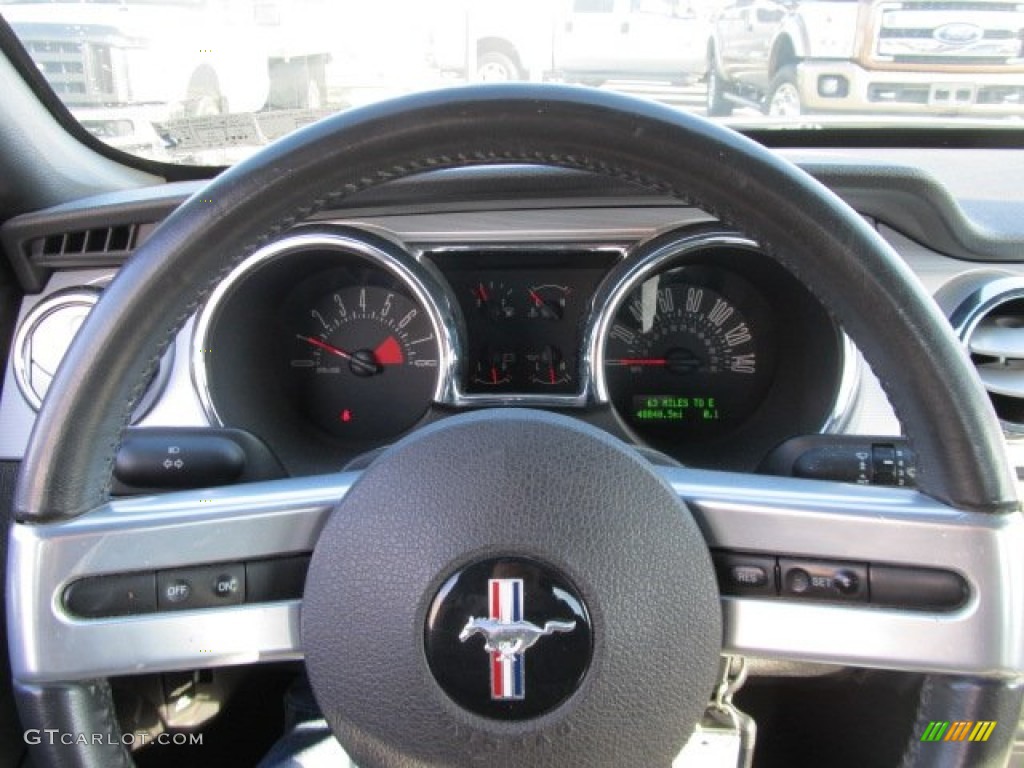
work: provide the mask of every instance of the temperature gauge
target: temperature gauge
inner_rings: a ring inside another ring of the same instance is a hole
[[[534,285],[527,289],[528,301],[527,318],[555,321],[563,319],[570,289],[566,286],[553,284]]]

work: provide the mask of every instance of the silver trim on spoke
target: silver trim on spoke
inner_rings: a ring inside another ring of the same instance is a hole
[[[954,510],[914,491],[691,469],[661,469],[664,477],[690,506],[710,546],[754,553],[938,568],[959,572],[970,585],[971,599],[954,612],[903,611],[860,604],[843,605],[784,599],[723,598],[726,653],[763,658],[994,677],[1016,677],[1024,671],[1024,560],[1024,523],[1020,515],[984,515]],[[345,473],[116,501],[65,523],[14,526],[11,536],[8,598],[8,622],[15,678],[24,682],[46,682],[300,658],[299,601],[90,620],[72,618],[60,604],[67,583],[86,576],[249,560],[312,550],[327,517],[358,475]]]
[[[904,611],[861,604],[825,604],[803,600],[724,597],[724,652],[748,656],[914,671],[1015,678],[1024,672],[1024,543],[1024,519],[1019,514],[995,515],[966,512],[948,507],[916,491],[765,476],[665,468],[661,472],[691,508],[710,546],[754,553],[942,569],[959,573],[968,583],[971,595],[966,605],[953,612]],[[1003,634],[992,633],[992,627],[1004,627]]]
[[[71,581],[94,575],[168,569],[208,563],[237,562],[311,551],[331,510],[348,491],[355,476],[352,472],[113,501],[94,511],[64,523],[45,525],[16,525],[11,529],[7,602],[13,670],[19,681],[45,682],[300,658],[298,600],[101,619],[80,619],[69,615],[61,603],[64,590]]]

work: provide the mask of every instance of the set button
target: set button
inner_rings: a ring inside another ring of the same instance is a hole
[[[836,563],[780,558],[779,563],[781,578],[781,595],[785,596],[845,602],[868,602],[868,574],[866,565],[854,563]]]

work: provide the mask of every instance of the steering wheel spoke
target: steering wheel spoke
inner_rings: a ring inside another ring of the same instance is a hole
[[[931,672],[1013,676],[1024,664],[1024,649],[984,630],[1006,603],[1024,599],[1013,591],[1023,574],[1005,571],[1024,564],[1008,555],[1024,546],[1024,527],[1019,516],[996,516],[955,510],[915,491],[692,469],[661,468],[660,473],[692,511],[711,549],[766,559],[798,560],[873,568],[883,566],[960,575],[968,589],[964,604],[950,610],[908,610],[864,600],[845,602],[786,596],[782,583],[769,598],[723,594],[724,652],[755,657]],[[312,551],[325,521],[359,476],[350,472],[111,501],[83,516],[47,526],[16,525],[11,536],[11,562],[20,588],[11,595],[16,640],[34,638],[36,653],[13,658],[16,677],[25,682],[65,681],[148,671],[163,671],[302,658],[298,599],[262,600],[252,592],[238,603],[183,610],[157,607],[135,615],[75,616],[65,601],[69,585],[99,577],[219,571],[216,566],[253,566]]]
[[[748,656],[902,670],[1015,677],[1024,665],[1024,648],[1007,637],[986,631],[1005,615],[1005,606],[1024,602],[1018,586],[1024,582],[1024,563],[1014,554],[1024,549],[1024,525],[1019,515],[997,516],[956,510],[916,491],[766,476],[664,467],[659,471],[691,509],[713,551],[751,555],[763,562],[776,562],[776,594],[765,598],[723,594],[724,652]],[[897,571],[909,585],[916,575],[961,578],[966,594],[962,604],[945,609],[887,604],[881,594],[874,596],[870,579]],[[860,586],[857,600],[815,599],[813,588],[801,583],[800,595],[786,586],[786,563],[821,563],[823,572],[849,569],[870,582]]]
[[[273,563],[288,565],[293,555],[311,553],[325,519],[350,487],[357,473],[338,474],[114,500],[71,520],[44,526],[15,525],[11,534],[11,589],[8,597],[14,646],[33,650],[11,657],[15,676],[23,682],[65,681],[143,672],[164,671],[300,658],[298,598],[261,600],[256,588],[273,599]],[[77,584],[91,590],[84,600],[92,614],[127,614],[76,616],[67,599]],[[235,593],[216,606],[215,581],[223,574],[235,579]],[[169,591],[182,604],[176,604],[160,591]],[[132,608],[125,606],[132,591]]]

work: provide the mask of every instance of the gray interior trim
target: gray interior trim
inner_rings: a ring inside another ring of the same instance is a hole
[[[961,512],[911,491],[699,470],[662,468],[662,474],[688,503],[710,546],[753,552],[937,567],[959,572],[970,584],[971,598],[963,608],[951,613],[907,612],[866,606],[838,605],[782,600],[723,598],[726,652],[770,659],[1010,678],[1024,676],[1024,622],[1006,619],[1007,632],[996,636],[983,630],[998,623],[994,616],[1024,606],[1024,563],[1018,556],[1024,545],[1024,517]],[[22,682],[33,683],[177,669],[190,669],[300,657],[298,601],[112,619],[80,620],[68,616],[59,601],[67,582],[83,576],[249,559],[312,550],[327,516],[359,475],[340,474],[115,501],[81,517],[50,525],[14,525],[10,542],[8,609],[14,676]]]

